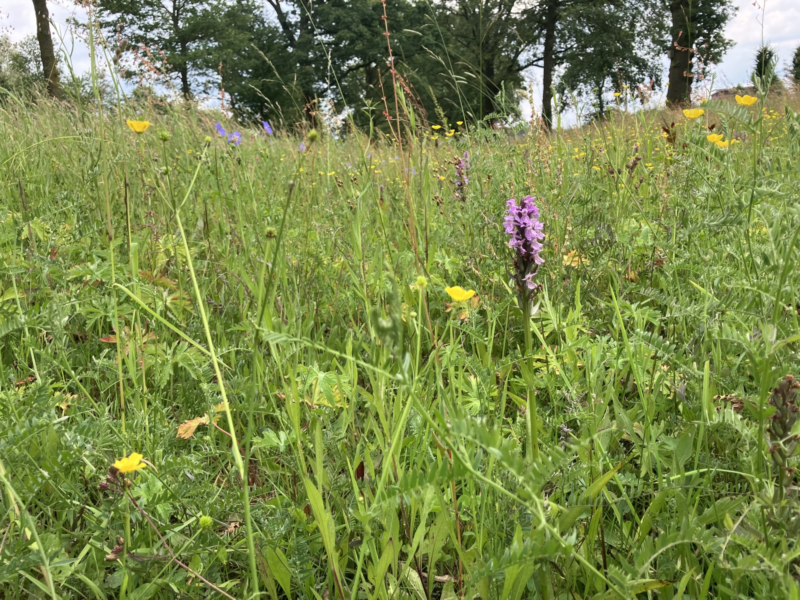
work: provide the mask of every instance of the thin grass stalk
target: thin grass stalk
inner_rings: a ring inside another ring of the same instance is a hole
[[[241,479],[243,509],[245,514],[245,518],[250,568],[252,597],[257,598],[259,594],[257,569],[252,521],[250,511],[248,481],[245,467],[239,447],[235,428],[223,378],[212,337],[202,295],[199,286],[185,232],[180,216],[180,212],[183,205],[188,199],[206,155],[206,148],[199,162],[181,205],[176,207],[175,216],[178,225],[195,294],[198,310],[200,314],[212,363],[220,391],[230,433],[234,463]]]

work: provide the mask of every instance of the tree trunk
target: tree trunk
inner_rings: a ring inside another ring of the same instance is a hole
[[[673,0],[670,4],[672,23],[671,33],[673,43],[669,53],[670,58],[669,81],[667,93],[667,105],[676,106],[684,105],[690,102],[692,82],[691,46],[693,42],[691,32],[691,0]]]
[[[546,16],[543,55],[543,80],[542,113],[544,124],[547,129],[551,129],[553,121],[552,103],[553,97],[552,91],[553,81],[553,73],[555,66],[555,59],[554,52],[555,48],[556,28],[558,20],[558,16],[559,0],[548,0]]]
[[[62,97],[56,58],[50,28],[50,21],[48,8],[45,0],[33,0],[37,27],[37,36],[42,62],[43,72],[47,82],[47,89],[50,96],[57,99],[61,99]]]
[[[191,88],[189,80],[188,69],[188,64],[184,61],[180,68],[181,92],[185,100],[191,100]]]

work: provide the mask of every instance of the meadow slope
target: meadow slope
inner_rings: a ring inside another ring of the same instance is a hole
[[[780,99],[751,105],[709,102],[698,117],[647,111],[547,136],[524,128],[514,133],[402,123],[400,134],[292,135],[240,127],[240,144],[218,134],[214,114],[182,107],[25,105],[8,98],[0,108],[0,486],[0,587],[3,598],[419,598],[797,598],[800,566],[795,383],[787,375],[800,375],[797,268],[800,225],[800,117]],[[528,340],[511,273],[512,257],[503,226],[507,200],[535,196],[546,232]],[[134,134],[125,119],[150,120],[148,130]],[[461,300],[444,290],[457,286],[477,292]]]

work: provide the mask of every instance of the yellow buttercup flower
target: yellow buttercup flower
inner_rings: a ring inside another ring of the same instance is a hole
[[[465,290],[460,286],[451,287],[445,288],[446,293],[450,296],[453,301],[458,302],[464,302],[472,298],[476,294],[475,290]]]
[[[716,141],[715,144],[720,148],[728,148],[730,141],[726,140],[724,141]]]
[[[459,126],[463,125],[463,121],[458,121],[456,122]]]
[[[450,132],[446,132],[445,136],[452,137],[454,135],[455,131],[455,130],[450,129],[452,130]]]
[[[120,459],[113,463],[113,466],[121,473],[125,474],[133,472],[143,468],[147,465],[140,461],[142,461],[143,456],[139,453],[133,452],[128,457]]]
[[[701,117],[706,112],[702,109],[683,109],[683,113],[685,117],[692,120]]]
[[[441,129],[441,125],[432,125],[432,129],[436,130]]]
[[[745,106],[750,106],[754,104],[758,101],[758,98],[749,95],[741,96],[737,94],[735,97],[736,102],[740,105]]]
[[[143,121],[127,120],[127,124],[130,129],[136,133],[140,134],[146,131],[150,125],[150,121]]]
[[[615,92],[614,95],[614,97],[620,97],[621,93],[617,92]]]
[[[724,136],[723,134],[711,134],[707,136],[707,140],[712,143],[716,143],[722,140]]]

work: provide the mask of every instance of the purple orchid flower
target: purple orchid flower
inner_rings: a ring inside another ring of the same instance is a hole
[[[508,246],[514,251],[513,272],[512,276],[515,281],[520,302],[520,307],[527,306],[534,292],[538,289],[539,285],[534,282],[538,269],[544,262],[541,256],[542,242],[545,237],[542,223],[539,219],[539,210],[534,197],[527,195],[519,206],[514,198],[507,201],[507,213],[504,220],[505,233],[509,236]]]

